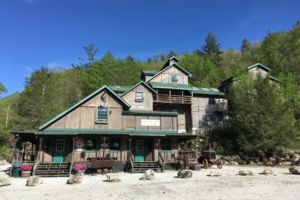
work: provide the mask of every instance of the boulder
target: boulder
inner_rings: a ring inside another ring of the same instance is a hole
[[[76,184],[81,183],[83,178],[83,174],[81,173],[76,173],[76,174],[71,176],[67,181],[67,184]]]
[[[211,177],[217,177],[222,176],[222,172],[220,171],[211,171],[210,174]]]
[[[11,185],[11,184],[8,178],[6,177],[0,177],[0,186],[4,186]]]
[[[144,174],[143,177],[140,178],[140,180],[154,180],[155,178],[154,179],[155,173],[152,169],[147,170]]]
[[[280,163],[283,165],[287,165],[288,166],[292,165],[292,162],[288,161],[284,161]]]
[[[244,176],[253,176],[254,175],[253,172],[249,171],[239,171],[239,175]]]
[[[6,160],[0,160],[0,172],[6,172],[4,173],[9,174],[9,170],[10,171],[12,166],[11,166],[10,162],[9,164]]]
[[[0,177],[4,177],[8,178],[9,177],[8,173],[10,172],[8,171],[0,171]]]
[[[35,186],[39,185],[43,183],[43,178],[42,178],[38,176],[32,176],[28,178],[27,181],[27,186]]]
[[[107,179],[107,182],[116,182],[121,181],[118,174],[108,174],[106,175]]]
[[[193,173],[189,170],[184,169],[180,170],[177,174],[178,178],[191,178]]]
[[[236,161],[232,161],[231,164],[231,165],[235,165],[236,166],[240,164]]]
[[[269,167],[265,169],[264,169],[262,173],[266,175],[270,175],[274,173],[273,172],[271,168]]]
[[[298,167],[290,167],[289,170],[290,173],[293,174],[300,175],[300,168]]]

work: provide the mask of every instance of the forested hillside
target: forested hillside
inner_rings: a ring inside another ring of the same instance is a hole
[[[189,85],[203,87],[218,87],[222,81],[232,76],[239,77],[245,75],[247,67],[256,63],[260,63],[271,69],[271,75],[281,80],[280,92],[272,86],[267,86],[271,90],[275,89],[266,98],[282,98],[286,100],[275,102],[277,106],[269,107],[274,110],[280,107],[280,111],[264,114],[269,115],[279,115],[284,112],[285,119],[274,118],[272,122],[268,120],[264,123],[275,123],[279,120],[289,119],[291,121],[283,122],[285,127],[289,127],[290,139],[295,139],[300,131],[295,119],[299,119],[300,96],[299,92],[300,78],[300,23],[297,24],[289,30],[268,33],[262,42],[252,43],[245,38],[241,43],[240,49],[233,49],[221,50],[217,39],[211,32],[203,40],[203,44],[197,44],[194,52],[179,55],[173,51],[164,53],[148,58],[146,62],[142,62],[136,59],[129,53],[125,59],[115,57],[111,52],[107,52],[101,59],[96,60],[97,48],[93,45],[88,45],[83,48],[86,53],[88,59],[82,60],[80,64],[75,64],[70,68],[50,68],[44,65],[35,71],[25,80],[25,89],[21,92],[2,98],[1,97],[6,90],[4,85],[0,82],[0,159],[10,159],[10,151],[13,141],[13,137],[9,132],[13,130],[36,130],[41,125],[104,85],[114,85],[133,86],[141,80],[141,70],[159,70],[171,56],[179,57],[179,64],[193,75]],[[242,143],[232,143],[232,136],[222,137],[227,139],[231,150],[232,145],[243,145],[248,152],[255,143],[246,143],[252,138],[246,138],[240,135],[236,135]],[[249,101],[231,94],[231,98],[236,99],[235,103]],[[242,128],[236,128],[235,131],[249,132],[251,125]],[[287,141],[286,143],[273,143],[266,148],[271,148],[275,145],[294,145]],[[254,105],[260,104],[262,96],[257,96]],[[267,110],[270,102],[262,102]],[[276,138],[273,133],[268,132],[270,138]],[[257,116],[262,115],[256,108]],[[262,142],[268,143],[265,137]],[[285,111],[290,111],[293,117],[289,114]],[[283,127],[277,127],[278,132]],[[238,109],[244,108],[239,105]],[[266,93],[269,91],[260,91]]]

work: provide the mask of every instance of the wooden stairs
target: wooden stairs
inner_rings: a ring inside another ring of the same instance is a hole
[[[34,175],[36,175],[42,177],[69,177],[70,163],[68,162],[62,162],[60,163],[39,163],[34,173]]]
[[[146,171],[147,170],[151,169],[155,171],[159,171],[163,172],[163,167],[159,162],[155,161],[146,161],[142,162],[133,162],[132,171],[134,173],[142,173]]]

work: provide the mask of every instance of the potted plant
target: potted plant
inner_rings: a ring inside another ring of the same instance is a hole
[[[31,171],[33,167],[34,166],[28,165],[22,165],[19,169],[20,172],[21,170],[22,177],[29,177],[31,175]]]
[[[79,164],[74,164],[73,166],[73,170],[77,173],[84,173],[87,168],[87,167],[86,163],[77,163]]]

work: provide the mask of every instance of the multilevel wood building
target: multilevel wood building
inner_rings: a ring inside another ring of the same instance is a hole
[[[189,79],[192,75],[178,64],[177,57],[171,57],[160,71],[142,71],[142,80],[134,86],[110,86],[104,85],[94,92],[41,126],[35,131],[16,131],[10,132],[17,137],[35,144],[35,151],[31,151],[21,158],[24,162],[28,158],[34,162],[34,173],[41,175],[46,173],[58,176],[59,172],[49,171],[50,166],[58,168],[63,165],[64,169],[60,175],[71,173],[70,167],[75,163],[87,163],[89,167],[93,161],[108,159],[115,161],[111,170],[120,171],[132,171],[136,172],[143,171],[148,168],[167,169],[176,169],[174,158],[179,156],[180,150],[179,144],[194,139],[200,134],[205,133],[210,125],[222,123],[224,117],[222,112],[227,105],[224,93],[215,88],[189,87]],[[193,158],[197,157],[196,152],[191,150]],[[13,159],[18,161],[18,155],[14,153]]]

